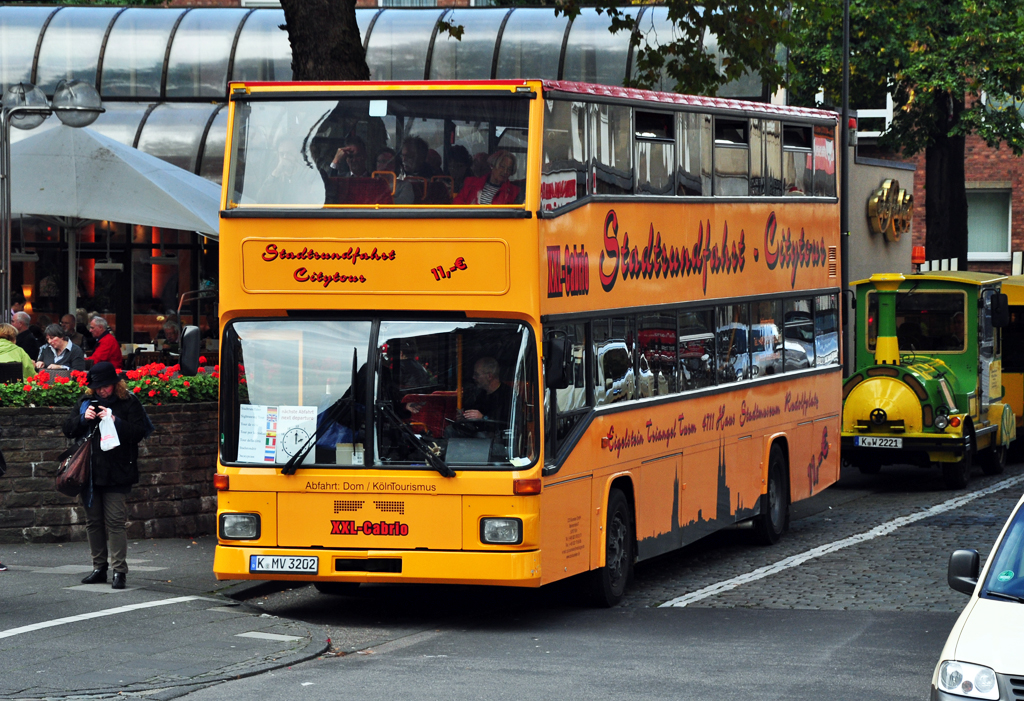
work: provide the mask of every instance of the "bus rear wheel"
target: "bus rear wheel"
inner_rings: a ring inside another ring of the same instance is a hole
[[[314,582],[314,586],[319,593],[323,594],[339,596],[347,596],[354,595],[360,586],[359,582]]]
[[[619,603],[632,576],[634,555],[634,542],[631,509],[625,495],[619,489],[612,489],[609,494],[605,529],[606,541],[605,566],[591,572],[590,579],[591,598],[594,604],[601,607],[612,607]]]
[[[764,545],[771,545],[778,541],[789,525],[789,500],[786,485],[786,461],[783,451],[777,444],[773,444],[769,456],[768,480],[765,494],[761,496],[760,514],[754,518],[756,541]]]

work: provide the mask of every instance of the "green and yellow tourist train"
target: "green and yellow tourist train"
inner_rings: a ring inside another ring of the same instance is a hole
[[[843,388],[842,458],[868,475],[878,473],[884,465],[909,464],[940,467],[947,488],[965,488],[977,461],[986,474],[998,474],[1004,470],[1008,446],[1016,438],[1017,418],[1006,398],[1002,380],[1003,330],[1009,319],[1007,296],[1000,290],[1005,276],[975,272],[942,271],[909,275],[879,274],[852,284],[856,289],[855,367]]]

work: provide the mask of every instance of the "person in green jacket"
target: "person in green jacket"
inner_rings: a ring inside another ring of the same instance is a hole
[[[15,341],[19,332],[13,325],[5,323],[0,323],[0,362],[20,362],[23,369],[23,378],[27,379],[36,375],[36,369],[33,361],[23,349],[16,345]]]

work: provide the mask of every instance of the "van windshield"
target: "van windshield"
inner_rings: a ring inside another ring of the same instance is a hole
[[[995,554],[980,595],[985,596],[990,593],[1001,594],[1017,597],[1024,597],[1024,508],[1018,509],[1011,522],[1008,526]]]

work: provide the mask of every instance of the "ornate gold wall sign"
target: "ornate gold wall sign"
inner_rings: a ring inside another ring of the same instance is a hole
[[[887,240],[894,242],[899,241],[901,235],[910,231],[913,213],[913,196],[905,190],[900,188],[898,180],[890,179],[884,181],[879,189],[872,193],[867,203],[867,211],[871,232],[878,234],[884,234]]]

